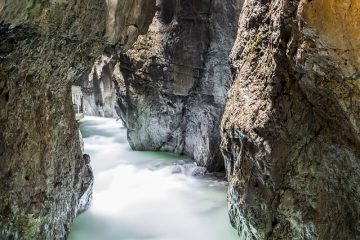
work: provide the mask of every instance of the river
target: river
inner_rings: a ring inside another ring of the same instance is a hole
[[[226,191],[226,182],[207,177],[195,177],[182,174],[172,174],[173,165],[180,160],[189,161],[186,157],[168,153],[154,152],[140,152],[132,151],[128,144],[126,137],[126,130],[118,120],[93,117],[85,117],[80,123],[80,127],[85,143],[85,152],[91,155],[91,164],[94,171],[95,179],[92,203],[89,210],[77,217],[72,226],[69,240],[217,240],[226,240],[239,239],[235,231],[231,226],[227,214]]]

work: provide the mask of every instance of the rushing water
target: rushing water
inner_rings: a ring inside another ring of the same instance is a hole
[[[172,165],[179,160],[190,161],[182,156],[166,153],[144,152],[137,152],[131,150],[126,139],[126,131],[119,122],[113,119],[86,117],[81,123],[80,127],[85,143],[85,152],[91,154],[91,164],[94,170],[95,180],[92,205],[89,210],[76,218],[71,229],[70,240],[138,240],[142,239],[151,240],[226,240],[239,239],[230,225],[227,213],[226,194],[225,182],[208,178],[197,178],[180,174],[171,174]]]

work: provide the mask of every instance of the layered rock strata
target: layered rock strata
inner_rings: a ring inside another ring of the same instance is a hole
[[[360,177],[360,97],[359,71],[360,51],[360,3],[355,0],[337,1],[333,0],[321,1],[264,1],[248,0],[244,5],[240,19],[238,35],[230,56],[235,75],[234,82],[229,93],[222,123],[222,149],[226,162],[226,168],[230,184],[228,197],[232,224],[237,228],[242,239],[360,239],[360,207],[359,203],[360,191],[358,184]]]

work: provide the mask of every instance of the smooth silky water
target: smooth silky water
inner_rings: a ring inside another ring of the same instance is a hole
[[[231,227],[227,213],[226,192],[226,182],[209,178],[198,178],[181,174],[171,174],[172,165],[180,160],[190,161],[184,157],[169,153],[147,152],[140,152],[132,151],[128,144],[126,137],[126,130],[118,120],[105,118],[87,117],[80,122],[80,127],[85,143],[85,152],[91,155],[91,164],[94,171],[95,179],[92,203],[88,211],[78,216],[73,223],[70,235],[68,239],[73,240],[138,240],[142,239],[151,240],[227,240],[238,239],[235,230]]]

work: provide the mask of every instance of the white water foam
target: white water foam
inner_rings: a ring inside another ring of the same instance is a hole
[[[169,153],[137,152],[131,150],[126,140],[126,132],[122,125],[114,119],[110,119],[87,117],[81,121],[81,128],[85,143],[85,152],[90,154],[95,176],[93,199],[90,209],[85,213],[77,217],[73,225],[69,240],[133,240],[137,239],[170,240],[226,240],[239,239],[230,225],[227,214],[226,195],[226,188],[224,183],[219,181],[192,177],[182,174],[172,174],[173,164],[179,160],[189,161],[189,159]]]

